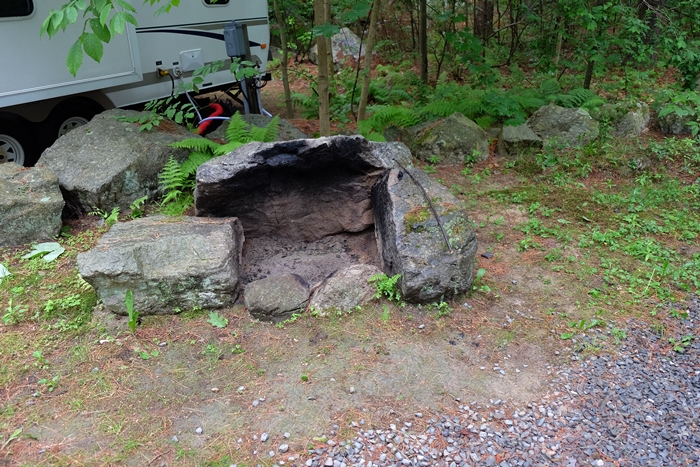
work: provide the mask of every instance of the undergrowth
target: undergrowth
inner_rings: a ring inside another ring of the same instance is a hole
[[[161,204],[162,210],[166,215],[181,215],[192,206],[194,201],[193,194],[196,172],[199,166],[215,157],[224,155],[249,142],[257,141],[262,142],[268,142],[275,141],[278,135],[279,117],[274,117],[266,127],[249,126],[237,112],[231,119],[225,133],[225,144],[220,144],[208,139],[199,137],[191,138],[171,144],[171,147],[190,150],[190,154],[186,160],[180,163],[172,155],[159,174],[159,178],[164,194]]]

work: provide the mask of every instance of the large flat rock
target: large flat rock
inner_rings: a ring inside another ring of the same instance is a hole
[[[343,232],[360,232],[369,228],[375,223],[371,203],[371,188],[383,172],[399,165],[410,166],[411,154],[402,143],[371,143],[359,136],[337,136],[328,138],[310,139],[271,143],[249,143],[224,156],[210,160],[198,168],[195,200],[196,216],[234,216],[240,219],[247,237],[273,236],[300,241],[312,241]]]
[[[189,133],[185,128],[165,119],[151,131],[139,131],[139,126],[133,123],[119,121],[116,117],[135,117],[144,113],[118,109],[105,112],[93,118],[88,124],[68,133],[60,138],[42,154],[36,165],[48,167],[57,175],[69,209],[79,213],[88,213],[98,208],[108,212],[116,206],[123,210],[127,209],[133,201],[144,196],[152,199],[160,193],[158,175],[171,155],[180,162],[188,157],[190,151],[168,147],[172,143],[195,136]]]
[[[135,308],[143,315],[168,314],[198,306],[209,310],[232,305],[237,297],[239,282],[239,270],[244,237],[240,222],[234,218],[206,218],[153,216],[115,225],[103,236],[92,250],[78,255],[77,259],[79,272],[96,290],[105,307],[117,314],[126,314],[124,300],[127,290],[132,290]]]
[[[459,201],[444,187],[419,170],[410,168],[413,179],[402,170],[394,169],[386,173],[373,188],[373,202],[376,224],[375,230],[383,272],[390,276],[401,274],[400,286],[402,295],[407,301],[422,303],[435,301],[469,291],[475,278],[473,273],[477,241]],[[449,248],[428,202],[416,181],[424,188],[442,223],[449,243]]]
[[[62,226],[61,218],[64,202],[56,175],[49,169],[40,167],[26,168],[14,163],[0,164],[0,247],[19,245],[54,237],[59,234]]]

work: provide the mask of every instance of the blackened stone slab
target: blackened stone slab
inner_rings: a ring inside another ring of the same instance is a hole
[[[421,303],[429,302],[468,291],[473,283],[475,254],[477,250],[477,240],[469,225],[467,215],[460,206],[460,202],[443,186],[429,178],[424,172],[416,169],[409,169],[414,178],[423,186],[437,211],[450,243],[451,251],[447,246],[437,222],[421,190],[414,180],[403,171],[394,169],[386,173],[373,188],[372,200],[375,211],[375,229],[383,272],[390,276],[401,274],[400,286],[403,297],[409,301]]]
[[[371,203],[371,188],[382,173],[390,168],[397,167],[396,160],[405,166],[410,165],[411,153],[402,143],[371,143],[359,136],[337,136],[326,138],[298,140],[274,143],[249,143],[224,156],[209,161],[198,168],[195,200],[196,216],[234,216],[240,219],[247,237],[255,238],[269,235],[292,240],[311,241],[342,232],[360,232],[372,226],[374,221]]]

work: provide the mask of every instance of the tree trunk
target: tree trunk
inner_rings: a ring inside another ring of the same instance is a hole
[[[370,19],[369,30],[365,50],[363,78],[360,98],[358,110],[358,120],[363,121],[365,117],[367,103],[368,97],[370,80],[372,56],[373,49],[375,45],[376,31],[379,18],[379,11],[381,7],[381,0],[374,0]]]
[[[420,72],[422,83],[428,84],[428,61],[427,38],[427,0],[419,0],[420,7],[419,16],[419,36]]]
[[[319,114],[320,136],[330,136],[330,113],[329,90],[328,63],[327,42],[325,36],[317,36],[318,66],[317,90],[319,101]],[[315,25],[320,26],[325,23],[325,7],[324,0],[314,0],[314,9]]]
[[[592,76],[595,64],[595,60],[591,59],[588,63],[584,80],[583,87],[585,89],[590,89],[591,79],[592,81]]]
[[[289,119],[293,119],[293,108],[288,76],[288,47],[286,37],[286,16],[282,14],[279,5],[279,0],[274,0],[274,9],[276,18],[280,31],[280,38],[282,50],[282,56],[281,69],[287,115]]]

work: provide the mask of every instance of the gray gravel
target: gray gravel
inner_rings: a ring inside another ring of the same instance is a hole
[[[673,350],[669,337],[679,341],[685,335],[697,336],[700,301],[696,297],[684,306],[691,316],[683,320],[668,318],[652,332],[649,324],[632,320],[627,323],[626,339],[611,348],[612,352],[601,356],[571,355],[572,364],[558,368],[551,393],[541,401],[516,408],[497,400],[481,406],[475,403],[459,405],[455,414],[412,414],[383,428],[369,429],[361,423],[353,423],[357,436],[309,452],[303,460],[288,460],[285,465],[342,467],[403,466],[489,467],[544,466],[660,466],[700,466],[700,337],[691,341],[679,352]],[[605,330],[590,331],[584,339],[578,338],[579,350],[585,349],[585,342],[613,341],[613,336],[609,327]]]

